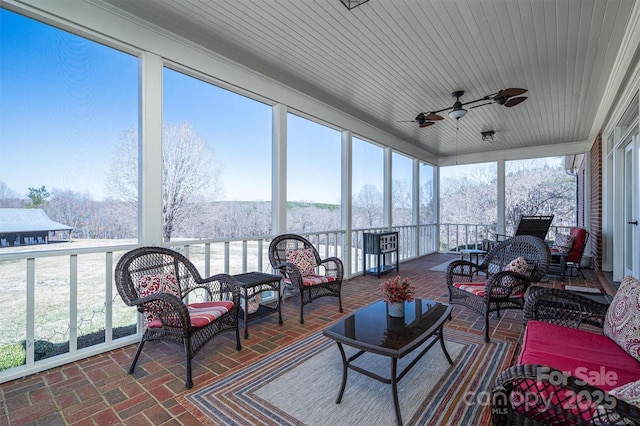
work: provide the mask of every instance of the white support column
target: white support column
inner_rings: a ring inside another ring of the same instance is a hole
[[[433,220],[436,225],[435,238],[435,246],[434,248],[436,252],[440,252],[440,213],[439,209],[440,203],[439,204],[440,182],[440,167],[434,167],[433,182],[433,199],[432,203],[433,213]]]
[[[140,57],[139,96],[140,107],[139,126],[139,150],[138,154],[139,176],[138,200],[139,212],[139,242],[144,245],[162,245],[162,226],[163,222],[162,213],[162,78],[163,64],[160,56],[147,52],[143,52]]]
[[[505,177],[505,160],[498,160],[497,163],[497,227],[496,232],[499,234],[505,234],[506,227],[505,222]]]
[[[389,147],[385,147],[384,150],[383,192],[383,226],[390,230],[392,225],[392,153],[392,149]]]
[[[341,194],[341,217],[342,227],[345,231],[342,248],[342,258],[345,270],[345,279],[351,278],[352,272],[352,254],[351,250],[352,244],[352,159],[353,155],[352,146],[352,131],[343,131],[341,135],[341,147],[342,151],[341,156],[342,165]]]
[[[412,175],[413,184],[412,185],[413,190],[412,193],[412,223],[414,231],[413,234],[413,256],[416,257],[419,255],[420,231],[419,224],[420,226],[420,161],[414,158],[412,161],[413,170]]]
[[[273,131],[272,138],[272,234],[278,235],[286,232],[287,228],[286,218],[287,214],[286,204],[287,198],[287,106],[282,104],[273,105],[272,124]]]
[[[591,175],[592,177],[591,168],[591,151],[586,151],[584,158],[584,185],[582,193],[584,213],[584,227],[591,233],[591,192],[592,188]],[[589,240],[583,254],[591,256],[591,245]]]

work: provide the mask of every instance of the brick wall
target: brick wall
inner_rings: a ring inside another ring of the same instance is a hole
[[[603,168],[602,145],[602,136],[598,135],[590,151],[591,157],[591,162],[590,166],[591,174],[591,209],[590,213],[591,219],[590,247],[593,264],[594,269],[600,269],[602,262],[601,256],[602,254],[602,215],[603,205],[602,178]]]

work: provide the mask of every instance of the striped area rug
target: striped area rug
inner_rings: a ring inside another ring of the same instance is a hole
[[[350,370],[343,399],[339,405],[335,403],[341,382],[342,364],[336,343],[317,333],[269,355],[245,370],[236,372],[201,389],[177,398],[203,424],[226,425],[329,425],[333,426],[366,424],[396,425],[391,386]],[[438,343],[399,381],[398,392],[404,425],[478,425],[489,424],[489,392],[497,375],[511,364],[516,345],[498,341],[484,343],[482,337],[444,329],[445,345],[454,362],[454,366],[449,365]],[[389,358],[367,353],[357,361],[385,377],[389,377],[390,363]],[[410,355],[399,361],[399,371],[414,358]],[[419,347],[413,354],[421,352]]]

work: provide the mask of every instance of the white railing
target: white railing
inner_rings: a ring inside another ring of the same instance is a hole
[[[115,287],[113,276],[115,265],[122,254],[138,246],[138,243],[95,247],[52,249],[48,246],[30,246],[28,251],[3,251],[0,255],[0,287],[4,290],[0,304],[3,320],[0,324],[0,359],[10,358],[15,360],[11,367],[0,365],[0,383],[42,371],[101,353],[139,341],[141,327],[137,311],[123,303]],[[165,245],[181,252],[189,258],[204,276],[219,273],[237,274],[252,271],[272,271],[268,257],[269,243],[273,236],[215,240],[175,240]],[[402,261],[435,251],[436,225],[394,227],[399,233],[399,256]],[[333,256],[344,258],[347,232],[334,230],[300,234],[312,242],[323,258]],[[362,233],[387,230],[382,228],[352,230],[351,267],[345,265],[345,278],[362,273]]]
[[[463,248],[481,248],[484,239],[495,239],[496,225],[482,224],[459,224],[445,223],[440,225],[440,251],[446,252],[453,251],[458,251]],[[554,240],[557,234],[568,234],[571,226],[551,226],[547,234],[546,240]]]

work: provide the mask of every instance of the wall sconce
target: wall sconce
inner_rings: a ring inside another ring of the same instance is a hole
[[[365,3],[370,0],[341,0],[342,3],[350,10],[361,5]]]
[[[490,130],[492,131],[482,131],[481,133],[482,137],[482,141],[487,141],[491,142],[495,139],[494,138],[495,131]]]

